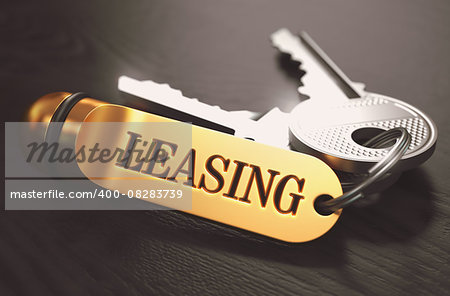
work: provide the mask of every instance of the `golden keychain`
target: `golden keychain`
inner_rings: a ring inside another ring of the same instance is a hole
[[[128,194],[132,190],[171,188],[192,193],[190,208],[180,208],[185,212],[288,242],[303,242],[312,240],[326,233],[336,222],[341,213],[341,205],[360,197],[363,188],[388,171],[404,151],[405,144],[398,142],[384,162],[380,162],[369,181],[352,192],[343,195],[339,180],[333,170],[321,160],[311,156],[258,143],[194,125],[189,125],[164,117],[122,106],[110,104],[90,98],[84,94],[54,93],[40,98],[31,108],[28,116],[30,121],[61,122],[79,122],[77,129],[68,131],[64,126],[57,131],[49,129],[46,136],[47,141],[57,141],[66,133],[74,133],[76,150],[84,146],[91,147],[96,144],[105,147],[123,147],[126,151],[137,148],[136,143],[153,143],[153,162],[164,147],[169,157],[155,168],[154,164],[131,160],[101,163],[79,162],[78,166],[85,176],[102,187]],[[177,199],[143,199],[172,208],[177,208]],[[340,208],[327,213],[321,212],[317,207],[319,199],[323,199],[323,204]],[[167,124],[170,128],[147,128],[149,124]],[[107,124],[96,123],[120,123],[112,134]],[[191,133],[188,140],[182,140],[187,127]]]

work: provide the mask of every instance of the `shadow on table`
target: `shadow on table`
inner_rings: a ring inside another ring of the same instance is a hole
[[[24,214],[20,211],[7,212],[2,216],[11,225],[2,224],[2,228],[12,226],[27,229],[49,243],[57,243],[63,250],[74,245],[78,248],[86,248],[100,260],[107,262],[117,259],[117,255],[136,258],[143,258],[156,255],[146,254],[150,251],[170,245],[170,250],[160,250],[166,252],[189,252],[189,249],[204,249],[214,252],[259,259],[298,266],[315,267],[339,267],[347,264],[347,245],[363,241],[379,245],[395,242],[406,243],[425,230],[434,213],[432,198],[432,189],[425,171],[417,169],[404,173],[396,184],[384,192],[376,203],[363,207],[351,207],[344,210],[336,225],[324,236],[314,241],[298,244],[285,243],[249,232],[176,211],[96,211],[28,212]]]
[[[302,244],[295,244],[283,243],[275,240],[199,218],[177,212],[165,213],[155,219],[163,219],[166,214],[173,216],[165,222],[171,221],[172,226],[166,225],[163,231],[159,231],[160,238],[175,241],[180,244],[189,243],[212,249],[221,249],[227,252],[237,253],[244,256],[256,257],[303,266],[339,266],[345,264],[346,260],[345,248],[346,244],[356,240],[367,241],[378,245],[393,242],[406,242],[421,233],[427,226],[433,215],[433,207],[430,184],[426,174],[421,168],[404,173],[396,184],[382,193],[380,198],[376,203],[363,207],[353,207],[345,209],[340,219],[332,230],[317,240]],[[165,223],[159,220],[158,224]],[[181,222],[185,226],[180,226]],[[150,217],[154,214],[150,213]]]

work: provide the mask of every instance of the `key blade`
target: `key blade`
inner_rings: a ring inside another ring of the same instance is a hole
[[[361,84],[356,84],[351,81],[345,74],[318,45],[305,31],[302,31],[299,36],[302,41],[311,49],[316,56],[324,65],[332,76],[349,98],[359,98],[363,96],[360,92],[360,88]]]
[[[256,127],[256,122],[240,114],[234,114],[222,109],[218,106],[213,106],[200,102],[199,100],[185,97],[180,90],[173,89],[167,84],[160,84],[150,80],[141,81],[125,76],[120,76],[118,82],[118,88],[119,90],[175,110],[203,119],[234,130],[236,136],[245,138],[246,137],[253,138],[253,131]]]
[[[184,97],[181,91],[172,88],[166,84],[159,84],[149,80],[141,81],[122,75],[119,79],[118,89],[122,91],[172,109],[181,111],[188,114],[223,126],[234,130],[234,135],[238,137],[250,139],[260,143],[287,149],[288,143],[287,137],[288,133],[286,120],[287,116],[277,108],[274,109],[262,116],[260,114],[246,110],[228,111],[222,109],[218,106],[211,106],[194,99]],[[251,118],[261,117],[257,122]]]
[[[327,101],[327,103],[337,103],[346,101],[351,97],[361,97],[360,90],[356,89],[348,78],[326,55],[309,36],[304,31],[299,37],[292,34],[288,29],[281,29],[271,35],[272,44],[282,52],[290,55],[292,59],[301,63],[299,68],[307,73],[302,78],[303,86],[299,87],[299,92],[313,98]]]

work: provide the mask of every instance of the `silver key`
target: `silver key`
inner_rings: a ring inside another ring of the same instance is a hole
[[[250,139],[259,142],[288,149],[287,144],[280,141],[277,135],[279,129],[274,129],[272,122],[263,121],[259,122],[252,119],[258,114],[249,110],[227,111],[222,109],[218,106],[213,106],[203,103],[196,99],[185,97],[181,91],[172,88],[167,84],[159,84],[150,80],[141,81],[125,76],[120,76],[118,83],[118,88],[122,91],[150,101],[182,112],[228,128],[234,131],[234,135],[238,137]]]
[[[290,113],[288,127],[284,127],[284,133],[288,130],[291,146],[295,150],[314,155],[322,159],[335,169],[355,173],[364,173],[377,162],[387,153],[388,149],[373,149],[364,146],[364,142],[383,130],[399,127],[405,127],[412,136],[412,144],[395,169],[400,171],[417,166],[430,157],[434,150],[437,137],[437,128],[431,119],[418,109],[402,101],[382,95],[364,91],[364,85],[352,82],[331,60],[306,33],[301,33],[299,37],[292,34],[287,29],[281,29],[273,34],[271,38],[274,46],[284,53],[290,54],[293,60],[301,63],[300,68],[307,73],[301,78],[304,86],[299,88],[300,92],[311,98],[298,104]],[[283,115],[278,114],[273,119],[277,119]]]
[[[226,111],[217,106],[210,106],[197,100],[184,97],[180,91],[172,89],[166,84],[158,84],[152,81],[139,81],[123,76],[118,80],[120,90],[165,106],[196,116],[232,129],[236,136],[247,138],[263,143],[287,149],[292,149],[314,155],[322,159],[335,169],[355,173],[366,173],[368,168],[378,161],[387,153],[387,149],[372,149],[360,145],[364,138],[370,139],[379,131],[375,129],[388,129],[399,126],[406,127],[413,137],[413,144],[396,169],[402,170],[416,166],[431,156],[436,141],[437,133],[434,123],[419,110],[399,100],[376,94],[364,92],[364,85],[350,81],[345,75],[312,40],[306,33],[302,33],[302,40],[285,29],[281,29],[272,35],[272,43],[283,52],[290,54],[294,60],[301,62],[301,68],[307,71],[303,79],[304,86],[298,89],[312,98],[297,105],[290,114],[282,112],[276,107],[256,121],[252,120],[256,113],[245,110],[233,112]]]

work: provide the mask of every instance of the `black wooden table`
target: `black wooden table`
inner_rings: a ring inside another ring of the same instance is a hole
[[[3,211],[0,215],[0,295],[152,295],[156,294],[293,295],[324,294],[351,295],[449,295],[449,202],[450,70],[450,3],[444,0],[420,1],[206,1],[3,1],[0,10],[0,92],[3,121],[21,121],[28,106],[39,96],[52,91],[86,91],[94,97],[118,100],[123,96],[117,91],[117,78],[123,74],[137,78],[169,83],[189,96],[200,98],[210,104],[218,104],[228,110],[249,109],[263,113],[276,105],[287,112],[300,100],[297,90],[300,73],[296,66],[270,46],[269,35],[282,26],[295,31],[306,30],[353,80],[367,83],[367,89],[402,99],[418,107],[433,118],[440,130],[437,148],[432,158],[419,168],[404,173],[397,183],[386,191],[374,205],[347,208],[335,227],[323,237],[308,244],[287,245],[249,233],[177,212],[43,211]]]

